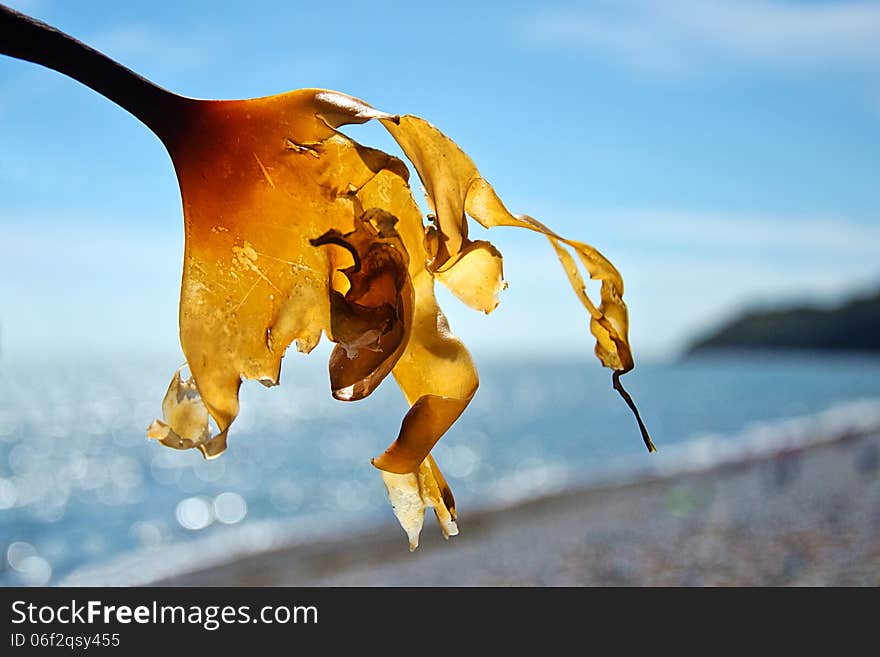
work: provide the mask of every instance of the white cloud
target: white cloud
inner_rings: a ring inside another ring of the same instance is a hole
[[[743,248],[763,253],[770,251],[779,254],[792,254],[804,256],[817,255],[848,257],[875,256],[880,239],[880,226],[857,222],[841,217],[780,217],[771,215],[739,214],[724,212],[696,212],[659,210],[617,214],[609,220],[638,239],[656,243],[660,242],[686,244],[694,248],[706,247]]]
[[[544,10],[530,18],[523,29],[530,38],[545,44],[569,47],[610,57],[617,61],[651,72],[674,73],[702,71],[726,64],[742,64],[787,69],[840,68],[880,69],[880,3],[857,2],[811,3],[776,0],[714,0],[653,2],[649,0],[625,0],[621,2],[598,2],[586,7]]]

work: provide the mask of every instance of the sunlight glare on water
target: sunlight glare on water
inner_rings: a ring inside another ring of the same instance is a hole
[[[292,522],[313,517],[393,523],[382,482],[368,460],[382,451],[395,436],[407,404],[389,381],[368,400],[347,405],[330,399],[324,362],[299,358],[286,363],[281,386],[268,390],[251,382],[242,387],[242,414],[232,429],[228,453],[210,462],[194,451],[173,451],[145,438],[145,427],[160,413],[161,399],[180,357],[125,357],[18,362],[8,356],[0,363],[0,554],[6,555],[0,585],[45,585],[84,565],[99,563],[135,549],[157,549],[207,536],[221,542],[228,532],[262,522]],[[480,362],[481,387],[470,408],[434,450],[455,494],[460,514],[486,504],[509,502],[569,487],[618,463],[664,463],[664,447],[689,441],[704,448],[760,422],[814,414],[843,402],[880,397],[880,360],[854,357],[740,356],[642,366],[627,377],[627,386],[639,405],[661,453],[647,456],[629,411],[611,389],[608,373],[592,361]]]

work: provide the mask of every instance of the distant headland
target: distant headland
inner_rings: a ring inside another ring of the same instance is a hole
[[[789,349],[796,350],[874,352],[880,351],[880,289],[878,291],[852,298],[835,307],[823,307],[806,305],[772,310],[748,310],[710,333],[695,340],[685,351],[686,356],[712,351],[740,349]]]

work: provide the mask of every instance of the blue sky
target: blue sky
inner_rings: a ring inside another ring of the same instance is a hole
[[[532,214],[565,235],[592,243],[615,262],[625,277],[636,358],[672,356],[690,338],[748,303],[807,298],[825,300],[880,284],[880,3],[710,0],[687,2],[466,3],[135,2],[8,0],[8,4],[75,35],[158,83],[182,94],[211,98],[255,97],[302,87],[326,87],[356,95],[387,111],[423,115],[460,143],[514,211]],[[0,325],[3,349],[176,348],[177,304],[183,236],[178,191],[169,159],[157,139],[131,116],[72,80],[34,65],[0,57]],[[558,352],[564,341],[591,352],[585,318],[548,245],[534,236],[497,228],[489,237],[504,252],[509,289],[492,317],[475,314],[443,296],[453,328],[476,350]],[[379,126],[357,126],[347,132],[365,143],[398,152]]]

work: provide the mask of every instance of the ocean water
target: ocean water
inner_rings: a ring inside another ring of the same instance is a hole
[[[159,415],[161,399],[180,357],[136,354],[97,357],[29,358],[6,354],[0,361],[0,585],[42,585],[54,583],[78,569],[103,563],[136,550],[179,550],[225,536],[245,526],[277,521],[296,532],[297,524],[390,522],[392,516],[379,475],[369,463],[394,437],[407,407],[391,378],[369,399],[347,404],[331,400],[322,357],[287,357],[280,386],[269,390],[249,381],[242,389],[242,411],[232,430],[228,451],[217,460],[205,461],[196,451],[172,451],[144,437],[144,428]],[[661,453],[647,455],[631,413],[610,386],[610,373],[589,356],[566,360],[498,358],[478,362],[482,384],[473,404],[433,452],[452,486],[462,518],[471,509],[578,485],[613,468],[641,465],[665,457],[663,448],[693,441],[730,441],[756,423],[810,416],[855,400],[880,400],[880,358],[853,355],[733,354],[680,362],[642,365],[623,379],[638,405]]]

